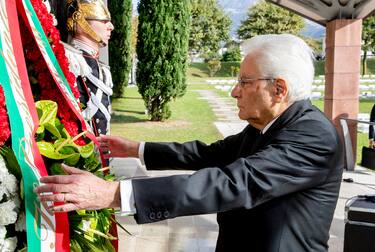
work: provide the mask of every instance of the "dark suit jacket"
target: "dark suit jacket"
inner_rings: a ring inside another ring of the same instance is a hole
[[[298,101],[288,108],[263,135],[256,129],[249,125],[241,133],[231,136],[207,146],[201,142],[195,141],[182,144],[174,143],[146,143],[144,156],[147,169],[189,169],[198,170],[193,174],[156,178],[132,180],[137,213],[135,217],[138,223],[148,223],[179,216],[212,213],[218,213],[219,233],[216,251],[300,252],[305,251],[327,251],[327,243],[329,236],[329,230],[338,196],[343,167],[343,153],[339,137],[333,125],[319,110],[311,105],[310,101]]]
[[[374,127],[373,125],[369,125],[369,139],[374,139],[375,137],[374,131]],[[372,108],[370,115],[370,122],[375,122],[375,104]]]

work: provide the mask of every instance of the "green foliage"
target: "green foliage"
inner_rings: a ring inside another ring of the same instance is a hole
[[[235,46],[237,47],[232,47],[227,50],[223,55],[222,57],[222,61],[226,62],[237,61],[241,61],[241,51],[239,47],[240,46]]]
[[[138,59],[137,76],[138,87],[152,121],[161,121],[169,118],[170,114],[168,103],[173,99],[181,96],[185,93],[186,87],[186,75],[188,46],[189,28],[190,23],[189,0],[180,0],[176,1],[170,0],[163,1],[153,0],[142,0],[139,4],[138,10],[139,14],[139,20],[137,50]]]
[[[218,60],[210,60],[209,62],[208,60],[207,66],[209,70],[209,73],[210,77],[213,77],[218,70],[220,70],[221,66],[221,62]]]
[[[367,52],[370,51],[375,51],[375,15],[371,15],[363,21],[362,30],[362,49],[364,53],[362,60],[362,75],[367,74]]]
[[[226,42],[229,38],[229,33],[231,24],[231,20],[227,14],[225,14],[219,6],[216,0],[191,0],[191,29],[189,41],[189,51],[190,55],[199,54],[206,54],[210,52],[216,53],[219,50],[221,42]]]
[[[323,40],[321,39],[315,39],[310,37],[306,37],[301,35],[299,35],[313,50],[315,55],[318,56],[318,55],[321,56],[323,55]]]
[[[240,70],[240,67],[236,66],[232,66],[230,67],[231,71],[231,75],[234,77],[238,75]]]
[[[68,133],[64,127],[57,118],[57,102],[47,100],[36,102],[36,106],[40,125],[37,131],[37,145],[40,153],[44,158],[45,163],[48,164],[48,170],[50,175],[65,174],[65,171],[61,168],[61,163],[74,166],[80,169],[94,173],[97,176],[110,181],[112,175],[105,175],[101,169],[101,164],[98,157],[99,153],[95,151],[93,142],[91,141],[85,145],[76,145],[75,140],[82,136],[85,132],[79,134],[73,138]],[[88,211],[84,210],[76,211],[69,213],[70,234],[71,246],[71,251],[115,251],[109,240],[115,239],[109,234],[111,216],[114,212],[113,208]]]
[[[205,78],[209,77],[209,72],[208,68],[207,63],[199,63],[195,62],[190,64],[188,70],[188,78]],[[239,71],[240,63],[241,62],[221,62],[221,67],[219,71],[213,76],[216,77],[235,77],[236,73],[233,72],[234,68],[237,68]],[[319,61],[315,61],[314,63],[315,69],[315,76],[324,75],[325,73],[325,63],[324,59]],[[375,58],[373,59],[369,59],[368,62],[369,68],[368,66],[369,72],[370,73],[375,74]]]
[[[199,63],[195,62],[190,64],[188,70],[188,78],[208,78],[209,76],[209,69],[207,65],[207,63]],[[236,61],[237,62],[221,62],[221,67],[217,73],[213,76],[216,77],[233,77],[234,73],[233,72],[233,68],[235,68],[239,69],[240,65],[240,62]]]
[[[9,172],[14,175],[17,179],[19,181],[21,181],[22,177],[22,173],[16,157],[12,149],[4,145],[0,147],[0,155],[3,157]]]
[[[241,24],[237,32],[239,38],[244,39],[248,39],[253,37],[257,35],[268,34],[283,34],[281,33],[299,34],[304,27],[304,23],[303,18],[285,9],[264,1],[260,1],[260,2],[254,5],[250,8],[248,12],[248,17]]]
[[[325,60],[318,60],[314,62],[315,74],[315,76],[324,75],[325,75]]]
[[[221,57],[219,53],[218,52],[214,52],[210,51],[208,52],[207,52],[203,54],[202,55],[203,60],[204,58],[204,62],[208,63],[209,61],[214,60],[219,60]]]
[[[122,97],[124,90],[128,83],[128,78],[131,67],[131,27],[132,5],[132,0],[120,0],[118,1],[108,1],[108,7],[111,13],[112,20],[111,20],[115,28],[112,33],[112,37],[109,44],[109,63],[111,67],[112,78],[114,83],[113,90],[113,97]]]

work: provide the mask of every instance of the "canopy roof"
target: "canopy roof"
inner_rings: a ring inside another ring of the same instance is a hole
[[[375,9],[375,0],[267,0],[267,1],[275,4],[290,10],[306,18],[325,26],[327,22],[336,19],[363,19],[370,15]]]

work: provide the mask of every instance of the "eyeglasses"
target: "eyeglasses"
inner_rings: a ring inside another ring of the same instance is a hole
[[[254,81],[261,80],[269,80],[273,81],[276,79],[268,77],[264,77],[262,78],[240,78],[238,79],[236,84],[240,86],[243,89],[246,84],[253,83]]]

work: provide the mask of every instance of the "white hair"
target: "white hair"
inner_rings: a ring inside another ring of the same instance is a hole
[[[312,84],[314,76],[313,51],[301,38],[288,34],[282,34],[278,35],[274,34],[256,36],[242,43],[242,49],[246,56],[252,55],[259,70],[263,77],[282,78],[287,82],[288,88],[288,97],[290,102],[306,99],[311,97]]]

